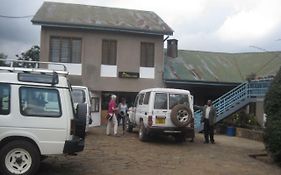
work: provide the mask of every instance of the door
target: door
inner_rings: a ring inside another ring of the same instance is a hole
[[[92,104],[91,109],[91,113],[92,125],[91,123],[90,127],[100,126],[101,124],[101,106],[100,99],[101,101],[100,94],[99,92],[96,92],[91,95],[93,95],[91,99],[91,104]]]
[[[139,94],[137,102],[136,110],[135,115],[136,115],[135,119],[138,126],[139,124],[139,122],[142,117],[143,119],[143,115],[144,111],[143,107],[144,93],[140,93],[142,94]]]
[[[166,93],[157,92],[156,94],[155,92],[154,103],[153,109],[154,108],[153,112],[155,120],[155,125],[158,126],[173,126],[171,122],[170,115],[170,110],[168,108],[168,94]]]

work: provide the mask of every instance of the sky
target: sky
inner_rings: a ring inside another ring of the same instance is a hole
[[[242,52],[281,51],[281,0],[171,0],[91,0],[48,0],[50,1],[72,3],[101,6],[134,9],[152,11],[156,13],[174,30],[174,34],[171,38],[178,39],[179,49],[190,50],[237,53]],[[40,26],[31,24],[32,17],[15,19],[0,17],[0,52],[5,54],[12,58],[16,55],[30,48],[34,45],[40,45]],[[34,15],[43,3],[43,0],[0,0],[0,15],[9,16],[21,16]]]

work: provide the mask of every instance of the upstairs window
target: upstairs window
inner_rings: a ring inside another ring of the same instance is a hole
[[[150,43],[142,42],[141,45],[140,66],[143,67],[154,67],[154,43]]]
[[[81,43],[82,43],[81,39],[77,38],[57,37],[51,37],[50,40],[50,61],[52,62],[71,63],[81,63]]]
[[[0,115],[8,115],[10,112],[10,85],[4,84],[1,83],[0,86]]]
[[[116,65],[117,51],[117,41],[115,40],[102,40],[102,64],[105,65]]]

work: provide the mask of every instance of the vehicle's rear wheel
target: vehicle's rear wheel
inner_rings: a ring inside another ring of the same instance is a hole
[[[147,139],[147,134],[146,129],[144,125],[143,121],[140,121],[139,134],[139,140],[144,141],[148,140]]]
[[[178,127],[184,127],[191,123],[193,120],[192,116],[192,112],[191,109],[187,106],[183,104],[178,104],[180,105],[177,105],[172,109],[171,114],[171,119],[174,125]]]
[[[27,141],[21,140],[16,140],[10,142],[3,146],[1,150],[0,151],[0,174],[11,175],[19,174],[20,175],[32,175],[36,173],[40,165],[40,155],[39,151],[35,145]]]
[[[132,132],[133,131],[133,127],[131,122],[130,121],[129,117],[127,116],[125,117],[126,131],[128,132]]]

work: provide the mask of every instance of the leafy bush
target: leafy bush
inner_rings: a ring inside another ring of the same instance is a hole
[[[281,164],[281,68],[275,77],[267,94],[266,94],[264,106],[265,108],[265,112],[267,115],[266,127],[265,129],[264,140],[266,148],[269,152],[273,159],[277,162]]]

